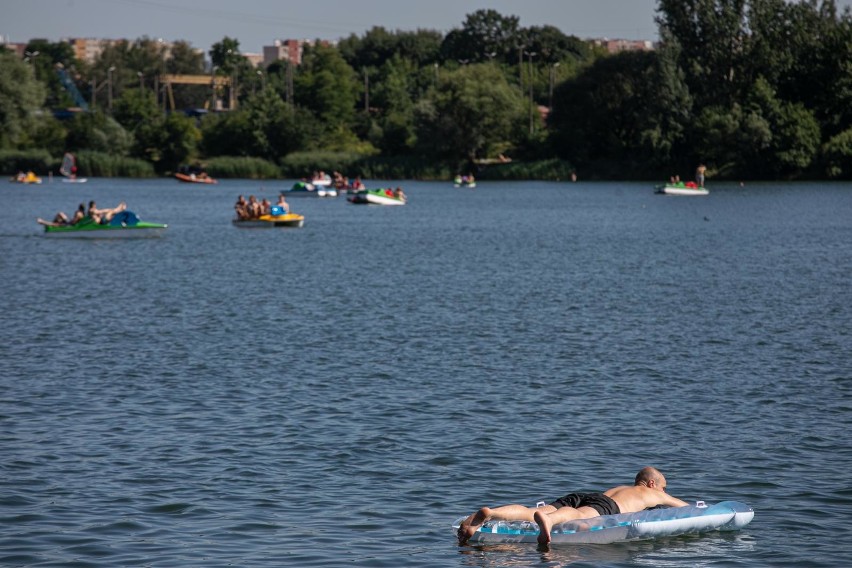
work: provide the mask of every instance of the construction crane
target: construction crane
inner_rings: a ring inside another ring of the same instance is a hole
[[[225,77],[213,75],[195,75],[173,74],[160,75],[160,82],[165,85],[166,90],[168,94],[171,110],[175,111],[174,94],[173,96],[172,84],[181,84],[204,85],[211,86],[214,92],[218,88],[226,86],[230,87],[232,83],[229,77]],[[234,89],[232,87],[229,91],[229,110],[234,110],[237,105]]]
[[[70,95],[78,107],[85,111],[89,111],[89,106],[64,67],[61,63],[57,63],[55,67],[61,84]]]

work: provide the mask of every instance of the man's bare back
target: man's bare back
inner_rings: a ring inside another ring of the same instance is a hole
[[[688,505],[688,503],[669,495],[662,490],[640,485],[632,486],[620,486],[612,488],[604,492],[604,494],[614,500],[618,505],[621,513],[635,512],[660,505],[679,507]]]

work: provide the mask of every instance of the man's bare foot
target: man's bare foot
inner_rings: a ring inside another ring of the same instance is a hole
[[[534,514],[534,519],[539,527],[539,533],[537,541],[541,545],[545,545],[551,543],[551,537],[550,533],[552,526],[552,524],[547,514],[541,511],[536,511]]]
[[[473,514],[462,522],[457,532],[458,540],[460,545],[466,544],[476,531],[490,516],[490,509],[484,507]]]

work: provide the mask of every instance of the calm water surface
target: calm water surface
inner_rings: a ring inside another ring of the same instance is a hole
[[[0,566],[283,566],[470,567],[594,565],[627,566],[835,566],[852,562],[852,184],[715,184],[707,198],[657,197],[648,183],[481,183],[474,191],[427,183],[404,183],[411,204],[403,208],[357,207],[341,199],[292,199],[293,208],[307,217],[303,230],[238,229],[229,224],[237,193],[274,198],[286,182],[225,181],[214,187],[186,186],[173,181],[91,180],[88,184],[0,185],[0,314]],[[457,547],[450,523],[480,506],[553,499],[571,490],[593,490],[627,482],[648,463],[667,473],[670,493],[687,500],[739,500],[754,506],[756,519],[743,532],[612,546],[527,546]],[[56,240],[43,237],[34,221],[92,198],[105,207],[123,200],[144,219],[170,224],[162,238],[125,240]]]

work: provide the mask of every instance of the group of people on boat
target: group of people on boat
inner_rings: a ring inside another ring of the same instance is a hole
[[[672,175],[669,181],[669,185],[690,188],[704,188],[707,167],[703,164],[699,164],[696,169],[695,177],[695,181],[683,182],[679,175]]]
[[[311,179],[302,179],[301,182],[306,183],[310,183],[316,186],[329,186],[339,191],[350,190],[362,190],[367,188],[358,176],[352,180],[335,170],[330,177],[326,172],[321,170],[313,172]]]
[[[235,212],[238,220],[248,220],[257,219],[264,215],[269,215],[273,214],[273,210],[284,212],[278,214],[289,214],[290,210],[289,206],[283,194],[279,196],[277,203],[273,206],[271,202],[265,198],[259,201],[256,196],[252,195],[246,200],[243,195],[239,195],[234,205]]]
[[[470,185],[476,182],[473,174],[468,174],[466,175],[456,175],[453,182],[457,185]]]
[[[98,208],[95,200],[90,200],[87,208],[84,203],[80,203],[74,214],[69,218],[63,211],[59,211],[51,222],[38,217],[37,222],[42,225],[58,227],[61,226],[73,226],[86,219],[91,219],[94,223],[101,224],[106,224],[110,222],[115,214],[126,210],[126,203],[122,202],[117,206],[113,208]]]
[[[10,180],[19,183],[41,183],[41,178],[37,176],[34,172],[30,170],[26,174],[22,171],[18,172],[15,177]]]

